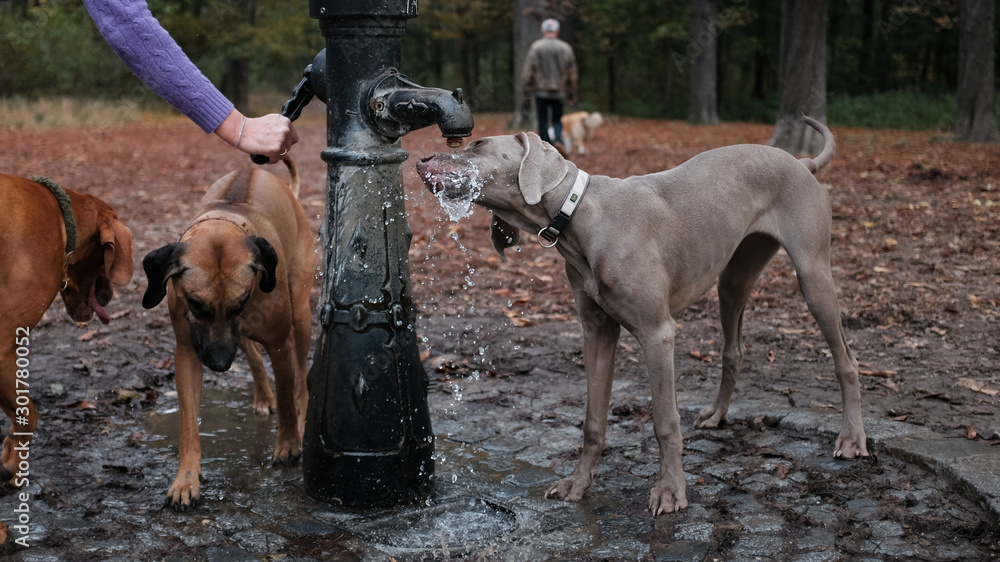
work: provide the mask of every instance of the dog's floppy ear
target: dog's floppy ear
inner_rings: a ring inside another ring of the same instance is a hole
[[[132,248],[132,239],[130,230],[114,217],[108,216],[99,226],[100,239],[104,252],[105,275],[112,284],[119,286],[124,286],[131,280],[134,270]]]
[[[569,172],[565,159],[561,157],[554,147],[543,141],[534,132],[522,133],[517,134],[515,138],[522,147],[523,152],[518,175],[518,182],[523,198],[528,205],[534,205],[540,202],[542,195],[553,188],[561,182]]]
[[[169,279],[182,273],[185,269],[180,263],[180,259],[186,248],[186,244],[176,242],[164,246],[148,253],[144,258],[142,264],[148,280],[148,285],[142,301],[142,306],[147,309],[151,309],[159,304],[166,295],[166,284]]]
[[[492,219],[491,228],[491,239],[495,249],[506,263],[507,259],[504,250],[511,247],[518,245],[520,233],[519,229],[511,225],[494,214]]]
[[[278,259],[276,252],[269,242],[264,238],[256,236],[251,236],[248,241],[256,251],[256,259],[255,268],[263,273],[262,274],[259,285],[262,292],[269,293],[274,290],[276,283],[276,270]]]

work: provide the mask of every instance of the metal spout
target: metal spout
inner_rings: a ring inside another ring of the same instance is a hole
[[[375,82],[371,89],[364,112],[368,123],[388,141],[393,141],[413,130],[436,124],[450,144],[453,140],[470,136],[474,125],[471,109],[465,102],[461,87],[451,92],[437,88],[429,88],[418,85],[394,69],[390,69],[388,73]]]

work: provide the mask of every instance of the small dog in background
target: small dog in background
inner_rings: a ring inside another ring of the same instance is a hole
[[[555,146],[564,158],[568,158],[572,151],[574,146],[578,147],[579,154],[586,154],[586,145],[590,140],[596,128],[603,124],[603,116],[598,112],[591,113],[584,111],[579,111],[562,116],[561,121],[563,129],[562,139],[564,147]],[[549,138],[555,138],[554,128],[549,127]]]
[[[574,146],[578,147],[579,154],[586,154],[586,144],[590,141],[596,128],[603,124],[603,116],[598,112],[589,113],[584,111],[579,111],[562,116],[561,121],[563,128],[563,138],[567,152],[572,153]]]

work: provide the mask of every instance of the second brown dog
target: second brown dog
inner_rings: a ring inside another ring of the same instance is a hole
[[[11,427],[4,441],[0,458],[0,481],[9,481],[19,488],[27,478],[14,478],[26,456],[37,421],[37,412],[28,392],[32,384],[29,351],[34,351],[31,331],[59,293],[70,317],[78,323],[86,323],[96,314],[105,325],[110,320],[103,308],[112,298],[112,285],[123,286],[130,281],[133,272],[131,232],[119,220],[117,213],[107,204],[94,196],[63,189],[43,178],[29,179],[0,173],[0,207],[5,215],[0,222],[0,289],[4,296],[0,304],[0,409],[11,421]],[[68,208],[61,209],[60,197]]]
[[[291,175],[288,184],[262,169],[246,169],[226,175],[211,186],[201,201],[202,206],[178,241],[152,251],[142,261],[149,283],[142,305],[152,309],[166,296],[176,340],[175,367],[180,419],[179,463],[176,478],[167,493],[167,505],[181,511],[200,503],[201,453],[198,423],[204,365],[217,372],[228,371],[239,347],[245,351],[254,378],[255,412],[266,414],[274,406],[279,417],[273,461],[277,464],[292,463],[300,456],[307,401],[306,377],[311,331],[310,295],[316,264],[312,231],[298,199],[299,182],[296,168],[290,159],[284,159]],[[276,397],[271,394],[259,349],[257,341],[269,355],[274,373]]]

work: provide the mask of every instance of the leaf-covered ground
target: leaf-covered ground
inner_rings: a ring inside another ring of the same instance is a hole
[[[931,425],[949,432],[972,431],[989,438],[1000,429],[998,324],[1000,261],[1000,146],[958,144],[942,133],[835,129],[838,148],[832,164],[817,175],[829,187],[833,205],[833,264],[847,334],[864,369],[865,404],[868,415]],[[0,132],[0,171],[21,175],[46,174],[72,189],[93,193],[115,206],[135,237],[136,276],[111,307],[123,316],[114,323],[133,324],[135,337],[153,342],[160,361],[169,357],[171,333],[156,311],[142,313],[133,297],[146,285],[139,263],[145,253],[175,238],[207,186],[224,173],[247,163],[244,157],[180,119],[160,119],[113,127]],[[511,340],[521,325],[557,322],[575,329],[575,316],[559,253],[540,248],[527,233],[507,264],[492,251],[488,236],[488,213],[481,209],[454,224],[418,180],[413,163],[423,153],[448,150],[435,128],[405,136],[404,147],[412,154],[403,171],[414,238],[410,253],[415,298],[425,318],[495,317],[494,329],[470,339],[470,349],[439,349],[435,352],[475,354],[489,336]],[[821,336],[806,309],[788,261],[780,254],[761,278],[746,316],[747,364],[737,396],[782,393],[792,402],[840,406]],[[587,155],[572,158],[589,173],[621,177],[668,169],[705,150],[735,143],[766,143],[770,126],[745,124],[693,127],[676,122],[610,118],[598,131]],[[681,384],[711,392],[719,370],[720,334],[717,325],[717,300],[713,291],[681,317],[678,366]],[[325,144],[325,122],[309,115],[297,123],[303,140],[292,152],[303,172],[302,201],[318,229],[325,191],[325,164],[317,157]],[[503,116],[478,116],[474,137],[507,133]],[[108,353],[131,343],[121,338],[96,337],[72,350],[77,353],[98,345]],[[638,349],[625,338],[621,368],[634,368]],[[68,325],[55,307],[47,318],[56,325]],[[154,333],[143,332],[146,315],[153,316]]]
[[[1000,147],[956,143],[943,133],[835,129],[838,153],[817,178],[829,187],[833,206],[833,265],[847,336],[862,366],[864,415],[925,425],[948,435],[999,440],[1000,333]],[[58,494],[90,489],[99,502],[109,485],[123,486],[133,494],[160,498],[162,490],[144,490],[141,462],[144,436],[139,430],[117,454],[132,461],[107,461],[106,428],[132,424],[172,392],[173,337],[164,307],[145,312],[138,303],[147,283],[139,265],[144,254],[177,238],[210,183],[249,160],[181,118],[150,118],[131,125],[0,132],[0,172],[49,176],[70,189],[94,194],[114,206],[133,233],[136,275],[107,308],[113,322],[77,329],[57,302],[33,334],[33,395],[41,412],[38,470],[49,479],[42,496],[54,509],[71,499]],[[410,265],[420,317],[416,329],[424,343],[426,364],[439,392],[470,376],[511,377],[567,365],[580,372],[580,334],[559,253],[539,247],[528,233],[506,264],[493,252],[488,235],[489,214],[481,209],[456,223],[448,219],[435,198],[425,191],[413,167],[417,156],[447,149],[437,130],[426,129],[403,138],[411,157],[403,166],[412,237]],[[762,276],[746,314],[744,333],[748,350],[736,398],[777,400],[830,413],[840,410],[840,399],[826,347],[801,297],[788,260],[780,254]],[[573,159],[589,173],[622,177],[668,169],[705,150],[735,143],[765,143],[770,136],[770,126],[737,124],[698,128],[675,122],[608,118],[586,154]],[[710,402],[719,377],[721,347],[717,298],[713,290],[679,318],[677,370],[679,391],[703,404]],[[318,155],[325,145],[325,122],[310,113],[297,123],[303,141],[291,151],[304,176],[300,199],[318,232],[324,206],[326,170]],[[643,425],[649,418],[648,399],[612,397],[612,415]],[[626,335],[619,346],[618,370],[632,378],[642,373],[641,353],[635,340]],[[505,116],[477,116],[476,137],[505,133]],[[585,398],[582,378],[565,400],[578,403]],[[226,386],[226,377],[208,373],[207,384]],[[168,477],[172,467],[156,467],[156,482]],[[516,377],[500,386],[516,392]],[[545,353],[524,353],[532,342]],[[100,473],[123,466],[114,478]]]

